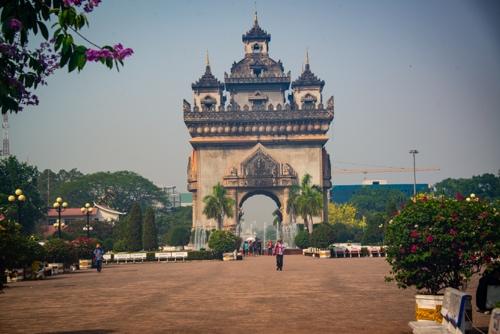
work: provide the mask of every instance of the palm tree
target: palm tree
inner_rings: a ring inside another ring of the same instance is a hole
[[[205,204],[204,208],[203,213],[207,218],[212,219],[216,219],[217,223],[217,229],[221,230],[223,225],[223,221],[225,216],[229,217],[233,217],[233,209],[235,201],[227,196],[227,190],[219,183],[213,187],[212,194],[205,196],[203,200]]]
[[[318,216],[321,212],[323,203],[322,192],[319,186],[315,185],[311,185],[311,177],[309,174],[305,174],[302,180],[300,187],[299,195],[296,196],[294,205],[297,214],[303,218],[305,226],[307,226],[308,232],[312,234],[313,226],[313,216]]]
[[[282,233],[281,234],[282,222],[282,214],[280,209],[279,208],[275,210],[274,210],[272,214],[273,216],[273,225],[277,226],[280,236]],[[278,234],[277,237],[278,238],[279,238]]]

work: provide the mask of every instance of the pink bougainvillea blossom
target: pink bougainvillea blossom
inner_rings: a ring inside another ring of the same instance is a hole
[[[419,235],[418,231],[414,230],[413,229],[410,233],[410,237],[413,238],[418,238],[419,236]]]
[[[120,43],[115,45],[114,46],[114,58],[120,60],[122,60],[127,57],[133,54],[133,50],[130,48],[124,48],[122,44]]]
[[[14,18],[9,21],[9,25],[10,29],[14,30],[15,31],[19,31],[21,30],[23,26],[21,21],[17,19]]]
[[[426,238],[427,243],[432,243],[434,239],[432,235],[428,235]]]
[[[121,43],[114,46],[113,51],[104,48],[102,49],[88,49],[86,52],[86,57],[88,61],[97,61],[109,59],[122,60],[127,57],[133,54],[133,50],[130,48],[124,48]]]
[[[416,253],[418,249],[418,246],[414,244],[412,244],[410,248],[410,252],[412,253]]]

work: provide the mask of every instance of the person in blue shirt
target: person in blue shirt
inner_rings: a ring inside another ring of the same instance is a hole
[[[96,247],[93,252],[94,258],[94,262],[96,266],[98,272],[101,272],[102,268],[102,264],[104,252],[102,248],[101,247],[100,243],[98,243],[97,242]]]

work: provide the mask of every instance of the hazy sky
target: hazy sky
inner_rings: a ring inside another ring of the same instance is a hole
[[[281,59],[286,71],[291,70],[293,79],[300,75],[306,47],[309,51],[312,71],[326,82],[323,92],[325,98],[335,94],[336,110],[327,147],[335,167],[358,168],[357,164],[380,166],[411,167],[412,161],[408,150],[418,148],[417,167],[441,167],[441,172],[417,174],[418,182],[434,183],[448,177],[469,177],[487,172],[497,173],[500,166],[500,5],[493,1],[266,1],[257,1],[260,26],[271,33],[270,56],[276,60]],[[80,73],[59,72],[49,79],[49,85],[38,90],[40,105],[10,117],[11,153],[43,169],[77,168],[86,173],[104,170],[133,170],[152,180],[158,185],[175,185],[183,192],[186,188],[186,165],[190,149],[189,136],[182,119],[182,99],[192,100],[191,84],[204,72],[204,55],[208,48],[213,72],[221,81],[233,62],[243,58],[242,34],[252,26],[254,1],[145,1],[105,0],[89,17],[91,25],[83,34],[98,44],[122,43],[136,52],[119,73],[91,63]],[[391,182],[412,183],[412,174],[381,174],[368,177],[387,179]],[[360,183],[364,175],[334,175],[334,184]]]

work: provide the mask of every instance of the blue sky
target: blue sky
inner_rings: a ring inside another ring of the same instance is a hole
[[[260,25],[271,34],[270,56],[281,60],[294,79],[300,74],[307,47],[313,72],[326,82],[324,96],[336,95],[335,118],[327,147],[335,167],[354,168],[358,164],[411,167],[412,162],[409,149],[418,148],[417,166],[442,168],[440,172],[418,174],[418,181],[434,183],[448,177],[469,177],[487,172],[497,173],[500,168],[500,6],[493,1],[257,1]],[[161,185],[174,185],[185,191],[187,158],[190,151],[189,137],[182,120],[182,99],[192,100],[190,85],[203,74],[205,51],[209,50],[213,73],[221,80],[233,62],[243,58],[241,35],[251,27],[254,8],[254,1],[148,1],[106,0],[89,16],[90,26],[83,34],[98,44],[122,43],[136,51],[119,73],[95,64],[88,64],[83,72],[69,74],[62,70],[49,79],[49,85],[38,90],[40,105],[10,117],[11,152],[42,169],[77,168],[87,173],[104,170],[133,170]],[[381,174],[368,177],[388,179],[391,183],[412,181],[412,174]],[[360,183],[364,175],[339,175],[333,177],[336,184]]]

